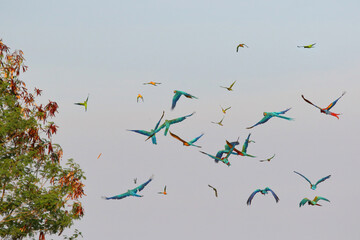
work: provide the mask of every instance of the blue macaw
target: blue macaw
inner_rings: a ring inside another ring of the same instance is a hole
[[[139,192],[143,190],[147,184],[151,182],[153,178],[153,176],[151,176],[149,180],[137,187],[133,189],[129,190],[126,192],[122,194],[111,197],[102,197],[107,200],[114,199],[121,199],[129,196],[142,197],[143,197],[143,195],[139,195],[137,194],[138,190]]]
[[[302,98],[308,103],[321,110],[320,111],[320,112],[325,114],[327,115],[331,115],[339,119],[338,115],[340,115],[341,114],[334,113],[329,110],[337,103],[337,101],[347,92],[343,92],[341,96],[331,103],[328,107],[324,108],[321,108],[316,105],[312,103],[308,100],[302,95]]]
[[[215,163],[218,163],[220,161],[227,165],[228,166],[230,166],[231,165],[229,161],[228,162],[228,158],[230,154],[229,153],[225,156],[227,157],[220,158],[209,154],[202,151],[199,151],[202,153],[206,155],[207,155],[215,160]]]
[[[247,152],[248,144],[252,142],[256,143],[254,142],[256,141],[250,140],[249,141],[251,134],[252,133],[249,133],[247,138],[244,142],[242,150],[243,153],[246,153]]]
[[[281,114],[284,114],[292,108],[289,108],[285,110],[280,112],[264,112],[263,114],[264,116],[259,122],[252,126],[247,128],[248,129],[250,129],[260,124],[262,124],[266,122],[273,117],[284,118],[282,119],[290,120],[294,120],[293,118],[285,117],[286,116],[281,116]]]
[[[141,130],[129,130],[127,131],[132,131],[149,137],[145,140],[148,140],[150,138],[152,139],[152,143],[155,144],[157,144],[156,138],[155,134],[160,131],[161,128],[159,128],[160,121],[161,121],[164,115],[164,110],[163,113],[160,119],[157,123],[154,129],[151,129],[149,133],[149,131]]]
[[[327,175],[329,176],[324,177],[319,180],[314,184],[312,184],[310,180],[300,173],[295,171],[293,172],[301,176],[307,181],[308,181],[312,190],[315,190],[318,184],[322,182],[331,177],[331,175]]]
[[[330,202],[329,200],[323,197],[317,196],[312,200],[311,200],[307,198],[302,199],[300,203],[299,202],[299,207],[304,206],[307,202],[309,206],[310,205],[315,206],[313,205],[322,206],[316,202],[320,201],[318,200],[323,200],[329,202]]]
[[[260,192],[260,193],[264,195],[268,193],[268,191],[270,191],[275,199],[277,203],[279,200],[278,196],[269,188],[267,187],[264,189],[258,189],[253,192],[250,196],[247,201],[247,205],[251,205],[251,202],[255,195]]]
[[[174,90],[175,95],[173,97],[171,110],[172,108],[172,111],[175,107],[177,102],[182,95],[183,95],[188,98],[193,98],[198,99],[198,98],[185,92],[177,90]]]
[[[87,111],[87,106],[89,95],[88,93],[87,99],[83,102],[81,103],[73,103],[76,105],[80,105],[85,107],[85,111]]]
[[[194,144],[199,138],[200,138],[205,134],[202,134],[199,136],[195,138],[190,141],[188,141],[188,142],[182,139],[178,136],[174,134],[170,131],[170,135],[175,138],[182,142],[184,146],[192,146],[200,148],[202,147]]]
[[[177,123],[181,122],[187,118],[188,117],[192,116],[195,112],[192,112],[194,113],[185,116],[170,120],[165,120],[165,122],[159,127],[159,131],[163,128],[165,127],[164,135],[166,136],[169,129],[171,125]]]

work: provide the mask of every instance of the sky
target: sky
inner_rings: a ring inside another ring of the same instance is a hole
[[[65,159],[74,158],[85,172],[85,196],[82,200],[85,210],[85,217],[76,223],[66,235],[77,227],[86,239],[217,239],[221,238],[272,239],[358,239],[360,235],[357,225],[360,199],[358,147],[360,128],[358,122],[360,111],[356,105],[360,100],[360,28],[359,1],[351,0],[345,1],[242,1],[144,1],[7,1],[1,6],[0,25],[0,39],[13,50],[23,49],[29,70],[21,76],[30,89],[37,87],[43,90],[39,103],[47,103],[49,99],[58,102],[59,112],[54,121],[60,127],[54,141],[62,145]],[[214,154],[225,146],[225,140],[234,141],[240,136],[240,147],[249,133],[255,142],[249,145],[248,152],[257,158],[230,156],[231,167],[216,163],[193,147],[186,147],[170,136],[164,136],[162,131],[157,134],[158,145],[154,145],[143,136],[126,130],[131,129],[151,130],[155,125],[164,110],[166,119],[172,119],[196,112],[193,116],[171,127],[171,131],[189,141],[204,132],[198,143],[203,151]],[[134,178],[140,183],[147,181],[152,174],[155,178],[141,193],[145,197],[106,201],[100,196],[114,196],[135,187]],[[347,91],[332,110],[342,114],[339,119],[323,114],[302,99],[302,94],[318,106],[325,107],[341,95],[343,91]],[[246,129],[260,120],[263,112],[281,111],[292,107],[285,115],[296,120],[273,119],[250,130]],[[269,187],[281,198],[277,205],[271,195],[256,195],[250,207],[245,204],[249,196],[255,189]],[[318,195],[325,197],[332,202],[323,202],[322,207],[298,206],[303,197],[312,198]],[[174,90],[182,90],[199,98],[195,99],[180,98],[174,111],[170,109]],[[331,178],[320,184],[316,191],[311,190],[308,183],[292,171],[301,172],[314,182],[323,177],[331,174]],[[224,117],[219,106],[231,106],[226,115],[222,127],[211,123]],[[88,112],[73,103],[85,101],[89,93]],[[235,81],[233,91],[229,92],[219,86],[228,86]],[[215,197],[208,184],[217,188],[220,197]],[[246,43],[249,47],[235,51],[238,43]],[[162,82],[156,87],[142,84],[150,81]],[[167,185],[168,196],[156,194]],[[311,50],[296,47],[316,43]],[[136,103],[138,93],[143,94],[144,102]],[[276,155],[269,163],[258,161]],[[56,235],[51,239],[63,239]]]

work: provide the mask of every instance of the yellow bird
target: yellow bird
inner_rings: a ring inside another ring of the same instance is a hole
[[[137,103],[139,100],[140,99],[144,102],[143,96],[140,94],[138,94],[137,99]]]
[[[143,85],[151,85],[156,86],[160,84],[162,83],[160,83],[151,81],[147,83],[143,83]]]

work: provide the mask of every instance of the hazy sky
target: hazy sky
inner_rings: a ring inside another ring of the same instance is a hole
[[[360,194],[358,149],[360,129],[359,125],[360,111],[357,105],[360,101],[360,27],[360,1],[286,1],[282,0],[232,1],[23,1],[7,1],[1,5],[0,37],[10,48],[23,50],[30,70],[21,76],[30,88],[37,87],[44,90],[39,101],[45,103],[51,98],[60,105],[58,116],[53,120],[61,127],[54,140],[63,147],[65,158],[74,158],[86,172],[85,217],[73,227],[79,229],[86,239],[253,239],[296,240],[313,238],[334,240],[360,238],[358,222]],[[126,130],[131,129],[151,130],[155,125],[164,109],[166,120],[196,112],[193,117],[171,127],[171,131],[188,140],[205,133],[198,142],[203,151],[214,154],[225,146],[225,139],[233,141],[240,137],[241,146],[249,132],[256,143],[249,144],[248,153],[256,155],[255,159],[234,156],[230,157],[231,167],[213,161],[195,148],[185,146],[170,136],[163,136],[163,131],[157,134],[158,146],[144,141],[146,137]],[[114,196],[134,187],[133,178],[137,178],[139,183],[145,182],[154,173],[154,179],[141,193],[144,197],[108,201],[102,200],[100,196]],[[323,114],[302,100],[301,94],[323,108],[342,94],[343,90],[348,92],[332,110],[342,114],[340,120]],[[281,111],[293,107],[285,116],[296,118],[294,122],[276,118],[250,130],[245,129],[261,120],[263,112]],[[246,206],[246,200],[255,189],[268,187],[274,190],[281,200],[277,205],[271,195],[255,197],[251,206]],[[317,195],[328,198],[332,203],[323,202],[323,207],[297,206],[303,197],[312,198]],[[170,110],[173,92],[176,88],[197,96],[197,100],[181,98],[174,111]],[[327,175],[333,175],[314,191],[294,170],[301,172],[314,182]],[[212,124],[223,116],[219,105],[232,107],[226,114],[223,127]],[[90,93],[87,112],[72,103],[85,100]],[[219,87],[229,85],[236,80],[234,91],[229,92]],[[306,45],[317,42],[314,49],[300,49],[296,45]],[[276,157],[269,163],[259,163],[259,159],[270,157],[275,153]],[[162,82],[158,87],[141,84],[149,81]],[[144,95],[145,103],[136,103],[137,93]],[[215,198],[209,184],[218,188],[219,197]],[[236,51],[238,43],[245,43],[250,47]],[[157,194],[167,184],[168,196]]]

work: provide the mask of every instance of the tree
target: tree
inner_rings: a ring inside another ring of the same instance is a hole
[[[45,239],[45,234],[61,234],[64,229],[69,227],[78,219],[82,218],[84,210],[79,199],[85,194],[83,190],[84,185],[82,181],[85,177],[83,172],[78,165],[71,159],[67,160],[65,164],[61,163],[63,151],[59,144],[52,143],[52,136],[58,131],[58,126],[50,120],[57,112],[58,106],[56,102],[50,101],[44,106],[36,104],[35,98],[41,95],[42,90],[35,88],[33,93],[29,92],[24,82],[20,80],[20,73],[28,70],[24,63],[24,59],[22,50],[11,53],[9,49],[0,39],[0,177],[0,238],[5,239],[22,239],[26,237],[33,237],[39,235],[40,240]]]

